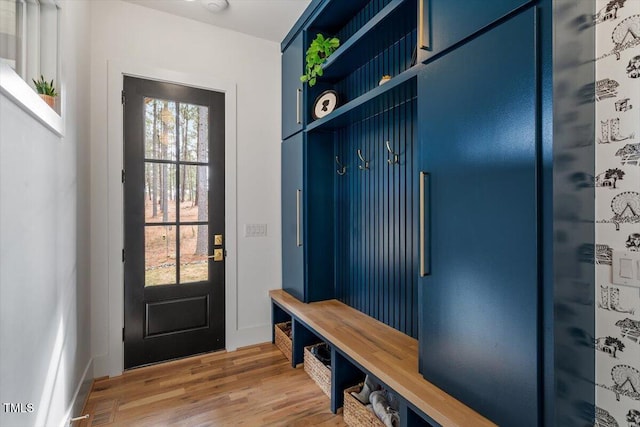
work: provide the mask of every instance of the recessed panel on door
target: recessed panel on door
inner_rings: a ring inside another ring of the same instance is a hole
[[[150,303],[146,304],[146,337],[150,336],[190,330],[206,327],[208,324],[208,312],[209,300],[208,296],[200,296],[202,297],[188,298]]]

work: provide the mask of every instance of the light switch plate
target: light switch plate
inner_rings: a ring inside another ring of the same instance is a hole
[[[245,237],[266,237],[267,235],[267,224],[245,224]]]
[[[613,257],[612,265],[613,275],[612,282],[615,284],[640,287],[640,252],[628,251],[617,251],[613,250]]]

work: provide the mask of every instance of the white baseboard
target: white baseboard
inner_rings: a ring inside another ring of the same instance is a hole
[[[226,340],[226,351],[234,351],[238,348],[262,343],[271,341],[271,324],[266,324],[264,325],[256,326],[228,332]]]
[[[111,376],[109,368],[109,354],[102,354],[104,355],[94,356],[93,367],[94,378],[98,378],[107,376]]]
[[[87,364],[80,380],[77,386],[72,400],[69,407],[59,425],[61,427],[70,427],[70,418],[80,416],[86,400],[90,392],[94,376],[93,373],[94,360],[92,357]]]

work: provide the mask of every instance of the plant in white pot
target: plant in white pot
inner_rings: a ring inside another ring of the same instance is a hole
[[[53,79],[49,82],[45,80],[42,74],[39,80],[32,79],[36,89],[36,90],[39,95],[51,108],[55,108],[55,100],[58,95],[55,89],[54,83]]]

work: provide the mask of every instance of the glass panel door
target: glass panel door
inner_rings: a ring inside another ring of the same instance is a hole
[[[225,210],[225,93],[126,76],[123,80],[124,158],[124,312],[124,360],[126,369],[225,348],[225,269],[224,248]]]

